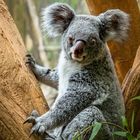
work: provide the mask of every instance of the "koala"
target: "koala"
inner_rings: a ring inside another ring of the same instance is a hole
[[[72,140],[76,132],[80,131],[96,122],[110,122],[121,126],[121,116],[123,116],[125,112],[124,104],[120,86],[116,74],[111,56],[107,44],[108,40],[122,41],[126,39],[129,26],[129,15],[118,9],[107,10],[107,11],[96,16],[88,15],[76,15],[73,9],[69,5],[62,3],[54,3],[46,8],[43,13],[43,29],[52,37],[61,36],[61,51],[59,61],[57,67],[53,70],[37,65],[31,55],[27,55],[27,62],[30,68],[36,76],[38,80],[54,88],[58,89],[58,96],[50,110],[41,116],[35,111],[32,112],[30,117],[27,118],[26,122],[34,124],[33,125],[31,133],[42,135],[43,139],[50,140],[54,139],[57,140]],[[96,137],[95,140],[113,140],[112,132],[118,129],[107,124],[103,125]],[[88,140],[92,130],[83,137],[84,140]],[[122,140],[118,137],[115,137],[114,140]]]

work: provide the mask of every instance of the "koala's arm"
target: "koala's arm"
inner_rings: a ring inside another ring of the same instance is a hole
[[[32,57],[31,55],[27,55],[27,60],[26,64],[27,63],[34,74],[39,81],[47,85],[56,89],[58,88],[58,81],[59,77],[58,76],[58,72],[57,68],[56,68],[52,70],[48,68],[43,67],[35,63],[35,61]]]
[[[68,87],[70,87],[66,92],[65,94],[61,96],[61,97],[55,104],[55,106],[46,113],[41,116],[36,118],[31,116],[31,119],[35,119],[35,123],[36,122],[33,126],[31,132],[43,134],[45,131],[50,130],[52,129],[66,124],[71,120],[84,109],[90,105],[95,98],[95,94],[91,93],[93,92],[83,91],[82,88],[77,91],[73,88],[75,88],[75,82],[74,85],[70,86]],[[29,117],[28,122],[31,122]]]
[[[42,123],[42,125],[44,124],[46,130],[52,129],[57,127],[59,126],[67,123],[73,118],[86,107],[90,105],[92,100],[91,101],[92,96],[91,93],[85,92],[81,92],[81,93],[74,91],[70,91],[72,92],[68,92],[63,96],[61,97],[57,103],[56,103],[54,108],[45,114],[40,117],[38,121]]]
[[[45,68],[45,67],[40,66],[36,64],[34,69],[32,69],[33,72],[38,80],[43,83],[47,85],[56,89],[58,88],[58,73],[57,68],[53,69],[53,70]]]

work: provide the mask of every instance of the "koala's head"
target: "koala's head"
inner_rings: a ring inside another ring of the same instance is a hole
[[[120,41],[125,39],[127,35],[127,33],[129,26],[129,18],[127,14],[122,11],[118,9],[109,10],[97,16],[85,15],[76,15],[73,9],[66,4],[60,3],[55,3],[44,10],[43,17],[44,22],[43,23],[43,28],[47,31],[50,36],[54,37],[60,35],[62,36],[62,48],[66,55],[68,59],[79,62],[80,63],[89,63],[100,58],[104,55],[105,47],[105,43],[109,40],[113,40]]]

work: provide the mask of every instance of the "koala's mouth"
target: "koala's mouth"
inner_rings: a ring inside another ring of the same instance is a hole
[[[76,56],[75,54],[71,53],[71,56],[72,60],[80,62],[84,61],[86,57],[86,54],[82,54],[81,56]]]

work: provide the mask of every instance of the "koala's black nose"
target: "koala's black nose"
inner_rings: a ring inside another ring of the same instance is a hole
[[[84,40],[77,40],[75,44],[74,45],[73,50],[72,48],[72,53],[73,59],[80,58],[84,57],[83,56],[86,43]]]
[[[77,42],[76,40],[75,48],[74,49],[74,53],[76,57],[77,55],[77,57],[83,53],[85,44],[83,41],[79,40]]]

